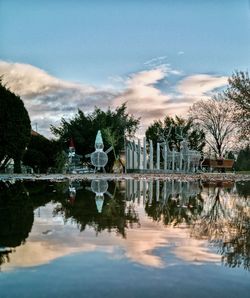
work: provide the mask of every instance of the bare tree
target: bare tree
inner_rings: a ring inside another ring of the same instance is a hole
[[[193,105],[190,109],[189,113],[194,122],[202,128],[206,135],[205,140],[209,147],[210,147],[217,157],[223,156],[224,153],[230,148],[231,142],[234,137],[234,133],[236,130],[236,124],[232,120],[232,107],[229,101],[225,100],[222,94],[220,94],[210,99],[206,100],[201,100],[193,104]]]

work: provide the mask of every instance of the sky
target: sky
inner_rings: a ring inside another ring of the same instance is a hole
[[[166,115],[187,115],[188,109],[196,100],[208,98],[227,85],[228,77],[236,70],[249,71],[250,61],[250,4],[248,0],[129,0],[125,1],[103,0],[82,1],[78,0],[0,0],[0,73],[8,87],[22,98],[30,115],[33,127],[37,124],[38,132],[50,137],[50,124],[59,125],[61,117],[72,118],[79,107],[88,114],[97,106],[104,109],[108,107],[114,108],[122,103],[127,102],[128,111],[137,117],[141,117],[140,133],[155,120],[161,119]]]

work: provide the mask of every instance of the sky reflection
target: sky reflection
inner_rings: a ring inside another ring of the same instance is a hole
[[[40,218],[35,218],[34,224],[32,230],[26,243],[16,248],[14,253],[10,254],[10,262],[3,265],[1,270],[18,267],[24,267],[35,266],[47,263],[57,258],[73,253],[79,252],[102,251],[109,253],[113,258],[122,258],[126,257],[141,265],[161,268],[167,266],[172,260],[165,260],[161,257],[157,255],[156,249],[163,247],[169,250],[179,258],[185,261],[197,263],[208,262],[219,262],[221,257],[214,253],[210,252],[205,245],[205,241],[190,239],[188,227],[166,227],[161,224],[157,224],[147,217],[142,218],[140,229],[128,229],[126,239],[117,236],[115,232],[109,233],[103,230],[97,237],[93,228],[89,227],[83,232],[80,232],[76,224],[68,222],[64,225],[62,216],[53,217],[53,204],[47,204],[41,211]]]
[[[176,183],[171,185],[171,190],[166,198],[166,190],[162,184],[163,189],[158,199],[155,195],[157,184],[152,187],[153,194],[149,193],[150,188],[147,184],[145,189],[139,186],[133,188],[135,197],[129,193],[129,199],[124,197],[128,195],[128,184],[124,192],[123,184],[113,196],[105,196],[102,214],[93,204],[93,209],[87,211],[94,214],[88,216],[92,219],[82,228],[79,216],[74,216],[75,212],[86,212],[86,210],[80,210],[77,201],[95,200],[95,196],[83,187],[76,196],[76,210],[72,205],[72,201],[68,202],[67,192],[60,193],[59,200],[54,200],[34,209],[34,222],[28,237],[23,244],[12,249],[12,253],[8,254],[9,260],[1,265],[1,270],[5,271],[19,267],[31,267],[49,263],[64,256],[80,252],[106,252],[111,259],[125,259],[138,265],[156,268],[163,268],[186,262],[195,265],[201,265],[205,263],[221,264],[221,256],[208,240],[207,234],[199,235],[194,224],[198,222],[212,209],[213,197],[218,198],[218,188],[198,190],[197,185],[192,186]],[[239,212],[228,212],[234,205],[243,206],[249,217],[249,207],[244,199],[238,198],[235,189],[231,193],[225,190],[220,191],[220,201],[226,214],[231,218],[235,214],[239,217]],[[118,202],[122,203],[121,207],[125,210],[121,218],[124,222],[125,234],[119,233],[114,224],[108,223],[110,212],[121,212],[119,208],[114,209],[114,204]],[[127,213],[134,210],[136,220],[129,223],[129,217]],[[108,229],[97,229],[97,222],[107,225]],[[165,216],[172,220],[167,226]],[[66,208],[72,209],[66,216]],[[194,197],[198,200],[199,204],[194,203]],[[159,218],[154,218],[157,212]],[[199,212],[201,203],[203,207]],[[181,193],[182,188],[186,193]],[[196,213],[191,209],[196,208]],[[119,202],[119,196],[123,197]],[[182,219],[180,222],[180,214]],[[189,223],[193,220],[193,224]]]

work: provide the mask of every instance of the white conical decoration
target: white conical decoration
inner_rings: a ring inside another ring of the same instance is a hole
[[[98,212],[99,213],[103,212],[102,211],[104,200],[104,196],[102,195],[96,195],[95,199],[96,205]]]

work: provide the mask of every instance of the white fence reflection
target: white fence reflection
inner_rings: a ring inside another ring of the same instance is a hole
[[[155,180],[157,181],[149,180],[150,181],[142,180],[138,180],[130,179],[125,181],[126,200],[140,201],[142,199],[144,203],[148,202],[151,204],[154,197],[155,197],[156,201],[166,202],[170,197],[175,198],[181,198],[185,201],[185,198],[189,198],[191,196],[195,196],[201,192],[201,187],[199,182],[192,182],[174,181],[176,180],[168,181],[163,181]]]

